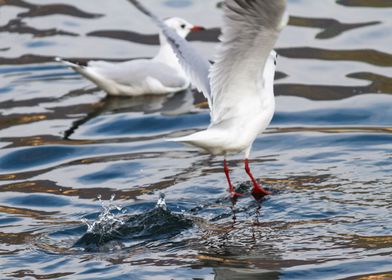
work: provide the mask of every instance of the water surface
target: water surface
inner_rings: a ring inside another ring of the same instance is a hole
[[[221,158],[209,156],[194,148],[164,141],[168,137],[186,134],[206,127],[210,120],[203,96],[195,91],[187,91],[162,97],[111,98],[78,75],[53,61],[54,56],[75,59],[106,59],[115,61],[153,56],[158,48],[157,28],[126,1],[96,1],[0,0],[0,270],[2,279],[351,279],[392,279],[392,214],[392,109],[392,32],[391,4],[388,0],[289,1],[290,22],[276,45],[279,55],[276,87],[277,112],[267,132],[255,141],[251,155],[253,173],[274,194],[258,203],[250,195],[240,199],[234,207],[227,196]],[[96,221],[101,210],[98,194],[106,201],[115,193],[114,203],[127,211],[121,215],[137,226],[152,212],[161,191],[165,193],[170,214],[154,215],[151,224],[160,223],[171,230],[159,232],[147,228],[94,249],[74,245],[88,230],[82,219]],[[190,35],[189,40],[203,54],[212,60],[221,22],[219,1],[184,0],[149,0],[144,3],[163,18],[175,15],[207,28],[206,32]],[[248,184],[240,155],[231,158],[232,178],[236,186]],[[176,228],[169,228],[172,217],[180,217]]]

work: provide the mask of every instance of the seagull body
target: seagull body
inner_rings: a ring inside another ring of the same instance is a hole
[[[252,144],[256,137],[266,129],[272,119],[275,108],[275,100],[273,90],[273,83],[275,68],[276,53],[272,51],[267,61],[263,77],[267,77],[272,73],[272,77],[254,85],[248,84],[244,81],[239,91],[234,94],[238,96],[245,95],[235,104],[236,110],[228,110],[224,111],[220,114],[212,115],[216,117],[211,119],[211,123],[207,129],[187,136],[169,139],[172,141],[184,142],[201,148],[214,155],[221,155],[225,156],[242,152],[245,152],[245,158],[249,157]],[[256,90],[260,94],[255,98],[247,96],[244,92]]]
[[[91,61],[85,66],[58,58],[56,60],[68,66],[88,79],[104,90],[110,95],[121,96],[137,96],[147,94],[165,94],[184,90],[189,87],[190,81],[180,65],[177,58],[165,36],[160,33],[160,49],[157,55],[151,59],[138,59],[117,63],[112,63],[104,61]],[[195,26],[180,18],[170,18],[164,21],[168,27],[173,29],[181,38],[185,38],[190,32],[204,29],[199,26]]]
[[[239,196],[232,186],[226,161],[226,156],[232,153],[243,152],[245,157],[245,169],[253,184],[252,194],[257,199],[270,193],[260,186],[251,173],[248,160],[253,142],[268,126],[274,114],[275,106],[273,86],[276,63],[276,53],[272,50],[280,32],[287,23],[289,17],[285,14],[286,0],[224,0],[224,18],[220,43],[215,59],[215,63],[212,67],[206,58],[202,57],[184,40],[178,36],[162,21],[143,6],[136,0],[128,0],[156,22],[177,56],[181,65],[193,84],[202,92],[208,101],[211,117],[211,123],[207,129],[187,136],[176,138],[169,140],[182,142],[199,147],[215,155],[224,155],[224,170],[232,196]]]

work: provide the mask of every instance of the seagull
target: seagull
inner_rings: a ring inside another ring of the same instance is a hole
[[[151,59],[138,59],[117,63],[112,63],[104,61],[89,61],[85,66],[56,57],[55,60],[64,64],[79,73],[105,91],[110,95],[119,96],[138,96],[148,94],[166,94],[181,91],[186,89],[190,86],[190,81],[180,65],[176,56],[164,35],[159,34],[160,42],[160,48],[158,54]],[[203,27],[191,24],[185,20],[177,17],[173,17],[165,20],[165,26],[172,29],[178,37],[185,38],[189,33],[204,30]]]
[[[182,137],[169,139],[202,148],[213,155],[224,155],[223,166],[231,195],[234,199],[242,194],[236,193],[231,181],[226,160],[227,156],[234,153],[244,153],[245,170],[252,182],[253,186],[251,193],[257,200],[271,193],[260,186],[251,172],[249,165],[249,157],[252,145],[257,136],[267,128],[273,116],[275,109],[275,103],[273,87],[277,56],[273,48],[281,31],[288,21],[288,15],[286,11],[286,0],[225,0],[222,32],[214,64],[211,66],[208,60],[197,53],[192,46],[171,30],[168,26],[136,0],[128,0],[144,13],[150,17],[159,27],[177,56],[181,65],[193,84],[203,93],[207,100],[210,110],[210,124],[207,129]]]

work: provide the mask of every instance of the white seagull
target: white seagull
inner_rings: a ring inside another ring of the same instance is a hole
[[[212,154],[224,156],[224,170],[229,186],[230,193],[233,197],[240,196],[235,191],[231,182],[225,156],[230,154],[243,152],[245,156],[245,169],[253,184],[252,195],[257,199],[270,193],[259,185],[250,171],[248,159],[252,145],[257,136],[263,132],[269,124],[274,114],[275,104],[273,89],[274,77],[276,66],[276,52],[272,50],[278,38],[279,33],[287,23],[289,16],[285,13],[286,5],[286,0],[224,0],[224,18],[221,37],[214,65],[211,66],[208,60],[199,55],[185,40],[173,32],[167,25],[143,6],[136,0],[128,0],[157,23],[179,59],[181,65],[193,84],[202,91],[207,99],[211,113],[211,123],[207,129],[184,137],[176,138],[170,140],[182,142],[202,148]]]
[[[63,63],[82,75],[94,83],[110,95],[120,96],[138,96],[146,94],[163,94],[181,91],[186,89],[190,86],[190,81],[180,65],[177,58],[165,36],[159,33],[160,43],[160,49],[157,55],[151,59],[137,59],[119,63],[112,63],[104,61],[89,61],[86,66],[81,65],[56,57],[55,60]],[[204,28],[199,26],[193,25],[181,18],[174,17],[164,20],[166,26],[174,30],[177,36],[183,39],[191,32],[203,30]]]

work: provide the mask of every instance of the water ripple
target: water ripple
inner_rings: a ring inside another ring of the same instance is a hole
[[[132,98],[112,98],[71,70],[54,62],[53,57],[60,56],[84,63],[90,59],[107,59],[114,62],[154,56],[158,45],[157,27],[124,0],[115,4],[104,0],[38,4],[17,0],[8,0],[1,5],[0,32],[3,39],[0,48],[0,250],[2,279],[24,278],[101,279],[265,279],[389,279],[391,274],[391,215],[392,117],[390,108],[392,89],[389,72],[392,62],[388,40],[390,36],[390,0],[289,1],[290,21],[276,45],[279,56],[276,83],[276,114],[270,127],[253,145],[250,164],[256,179],[273,194],[257,202],[249,193],[251,186],[240,155],[228,158],[233,184],[245,194],[234,205],[228,194],[221,158],[212,157],[194,148],[163,140],[205,128],[209,122],[208,106],[202,94],[191,90],[165,96],[148,96]],[[221,26],[221,1],[161,1],[146,3],[163,18],[175,15],[206,27],[205,31],[193,34],[187,38],[196,49],[212,61]],[[162,191],[166,194],[166,210],[154,207]],[[103,212],[97,194],[112,205]]]

